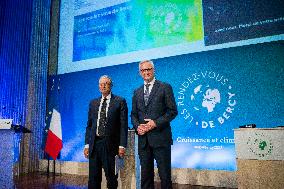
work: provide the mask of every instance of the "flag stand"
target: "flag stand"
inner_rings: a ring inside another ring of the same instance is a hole
[[[47,156],[48,163],[47,161],[47,171],[46,169],[47,173],[47,176],[49,176],[50,170],[50,157],[47,153],[48,158]],[[55,160],[51,161],[53,162],[53,176],[56,176],[56,161]]]
[[[52,176],[54,177],[59,175],[60,176],[62,175],[61,170],[61,164],[58,160],[59,164],[60,167],[59,168],[59,172],[57,175],[56,172],[56,159],[55,161],[52,157],[52,161],[50,161],[51,156],[50,158],[49,154],[46,153],[47,157],[47,164],[46,175],[49,177],[51,170],[52,170],[50,166],[51,166],[50,163],[53,162],[53,172]],[[58,154],[58,156],[57,159],[59,156]]]
[[[52,176],[57,176],[56,171],[56,161],[55,160],[51,161],[53,162],[53,172]],[[48,163],[46,173],[49,178],[50,174],[50,159],[48,159],[48,161],[47,165]],[[59,175],[61,175],[60,173]]]

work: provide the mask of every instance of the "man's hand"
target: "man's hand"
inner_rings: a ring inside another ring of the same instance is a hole
[[[118,155],[121,157],[124,157],[125,153],[126,149],[125,151],[125,148],[119,147]]]
[[[145,124],[147,129],[147,132],[155,128],[156,127],[156,123],[151,119],[143,119],[148,123]]]
[[[84,154],[85,158],[89,159],[89,148],[84,148]]]
[[[146,124],[140,124],[137,129],[138,135],[144,135],[147,131]]]
[[[140,124],[137,129],[137,131],[139,135],[143,135],[149,131],[155,128],[156,126],[155,122],[153,120],[149,119],[143,119],[148,123],[144,124]]]

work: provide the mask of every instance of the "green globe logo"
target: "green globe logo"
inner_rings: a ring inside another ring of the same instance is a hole
[[[273,150],[273,145],[271,141],[273,140],[269,139],[267,135],[264,135],[264,133],[255,133],[254,136],[249,137],[248,141],[247,142],[248,148],[249,146],[249,151],[255,155],[261,158],[263,158],[267,156],[271,155],[271,154]]]
[[[259,148],[262,150],[264,150],[267,145],[266,141],[263,141],[259,143]]]

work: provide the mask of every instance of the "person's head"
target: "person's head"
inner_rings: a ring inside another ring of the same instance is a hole
[[[147,83],[152,81],[154,77],[155,72],[154,67],[154,63],[150,60],[144,60],[139,63],[139,71],[141,76],[146,83],[147,81]]]
[[[104,75],[100,77],[99,82],[99,89],[103,96],[106,96],[110,94],[112,86],[112,81],[110,77],[106,75]]]

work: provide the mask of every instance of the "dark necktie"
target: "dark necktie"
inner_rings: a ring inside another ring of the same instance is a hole
[[[106,100],[108,99],[104,98],[101,109],[100,113],[100,117],[98,129],[98,134],[99,136],[103,136],[105,135],[106,119],[106,107],[107,105]]]
[[[148,103],[149,98],[150,94],[149,88],[150,84],[145,84],[146,90],[145,88],[144,96],[144,100],[146,106]]]

